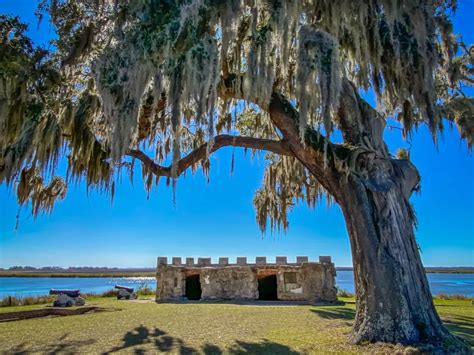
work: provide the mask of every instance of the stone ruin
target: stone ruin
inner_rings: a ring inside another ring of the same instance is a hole
[[[247,264],[247,257],[237,257],[235,264],[230,264],[228,257],[221,257],[218,264],[211,264],[211,258],[198,258],[197,265],[193,258],[186,258],[184,265],[180,257],[173,257],[170,265],[166,257],[158,257],[156,302],[162,302],[192,300],[264,300],[305,301],[310,303],[327,302],[337,301],[335,282],[336,271],[330,256],[319,256],[319,262],[309,262],[307,256],[300,256],[296,258],[296,263],[289,263],[286,257],[279,256],[274,263],[267,263],[266,257],[257,257],[254,264]]]

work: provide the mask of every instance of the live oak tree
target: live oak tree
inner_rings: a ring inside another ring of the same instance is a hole
[[[387,119],[398,120],[406,137],[420,125],[428,125],[434,140],[446,124],[455,123],[470,149],[474,138],[474,100],[462,90],[473,83],[473,50],[452,33],[451,17],[457,3],[447,0],[377,0],[363,1],[341,0],[132,0],[79,0],[75,1],[43,0],[37,13],[50,21],[57,32],[50,51],[34,47],[18,18],[0,17],[0,181],[16,187],[19,204],[31,202],[33,214],[51,210],[55,201],[65,197],[68,183],[84,179],[88,186],[113,193],[118,170],[133,174],[135,162],[141,164],[144,183],[148,190],[163,177],[175,189],[178,176],[201,167],[206,175],[210,168],[209,154],[227,145],[266,151],[267,164],[263,184],[253,199],[260,228],[288,228],[287,213],[297,200],[313,206],[324,196],[342,208],[352,248],[358,308],[351,338],[352,342],[377,341],[404,343],[436,342],[463,348],[463,344],[449,334],[436,314],[414,235],[415,215],[408,198],[419,186],[420,176],[406,153],[393,157],[383,140]],[[67,156],[67,177],[56,177],[58,161]],[[378,103],[375,109],[360,94],[365,90],[373,93]]]

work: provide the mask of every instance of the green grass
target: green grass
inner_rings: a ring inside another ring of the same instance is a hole
[[[343,299],[347,303],[342,306],[285,306],[239,305],[222,303],[206,304],[157,304],[151,301],[118,301],[112,298],[89,298],[87,304],[117,309],[121,311],[94,313],[75,316],[33,319],[13,322],[0,323],[0,352],[77,353],[103,353],[119,351],[138,354],[143,352],[200,353],[212,354],[229,353],[282,354],[335,352],[344,354],[357,353],[393,353],[406,350],[401,346],[377,344],[358,346],[348,344],[346,339],[351,329],[355,310],[354,299]],[[437,309],[450,330],[474,344],[474,308],[468,300],[435,300]],[[4,307],[0,312],[39,308],[45,306]]]

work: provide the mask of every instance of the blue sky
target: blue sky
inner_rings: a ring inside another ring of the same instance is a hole
[[[212,156],[210,183],[199,173],[178,179],[177,204],[173,206],[171,189],[163,183],[147,197],[138,172],[132,184],[125,175],[117,189],[113,205],[108,197],[93,191],[87,194],[84,184],[69,187],[67,198],[56,205],[52,215],[42,215],[35,220],[26,208],[21,209],[19,230],[14,232],[18,207],[14,193],[0,185],[0,267],[19,265],[43,266],[48,265],[66,266],[79,265],[130,267],[154,266],[157,256],[209,256],[216,259],[220,256],[246,256],[250,258],[260,255],[272,258],[278,255],[286,255],[291,259],[298,255],[307,255],[314,260],[320,255],[331,255],[337,266],[352,266],[349,242],[341,212],[338,206],[321,205],[312,210],[303,205],[298,205],[290,215],[290,228],[287,234],[261,235],[255,220],[252,202],[254,192],[259,186],[263,176],[263,156],[252,158],[241,150],[235,150],[236,161],[233,175],[230,174],[232,148],[225,148]],[[422,191],[411,198],[418,216],[417,240],[421,248],[422,258],[426,266],[474,266],[474,159],[458,136],[457,130],[447,128],[436,147],[425,127],[421,127],[413,136],[411,158],[422,175]],[[37,1],[16,0],[0,2],[0,12],[19,15],[25,21],[30,23],[30,35],[38,43],[45,43],[52,33],[46,21],[38,29],[33,14]],[[455,30],[462,35],[467,43],[474,43],[470,14],[474,13],[474,0],[461,0],[455,20]],[[407,147],[398,130],[386,133],[387,142],[394,153],[398,147]]]

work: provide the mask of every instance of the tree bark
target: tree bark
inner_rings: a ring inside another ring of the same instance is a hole
[[[188,169],[207,157],[208,153],[212,153],[223,147],[232,146],[252,149],[269,151],[281,155],[290,155],[291,153],[283,142],[274,140],[241,136],[221,135],[217,135],[212,143],[205,143],[178,161],[177,172],[178,176],[182,174]],[[142,151],[135,149],[129,149],[125,154],[141,161],[152,173],[158,176],[172,177],[171,170],[172,166],[162,166],[157,163]]]
[[[407,162],[392,160],[383,163],[386,169],[378,169],[378,178],[383,171],[385,180],[390,180],[387,184],[377,185],[377,181],[371,183],[354,175],[349,176],[346,181],[342,181],[339,202],[343,211],[351,244],[356,290],[357,305],[355,321],[351,339],[354,343],[383,341],[392,343],[413,344],[425,342],[441,344],[448,340],[459,349],[459,343],[445,328],[436,312],[413,232],[415,217],[407,197],[408,188],[405,184],[412,184],[414,179],[405,177],[413,174],[414,167]]]

